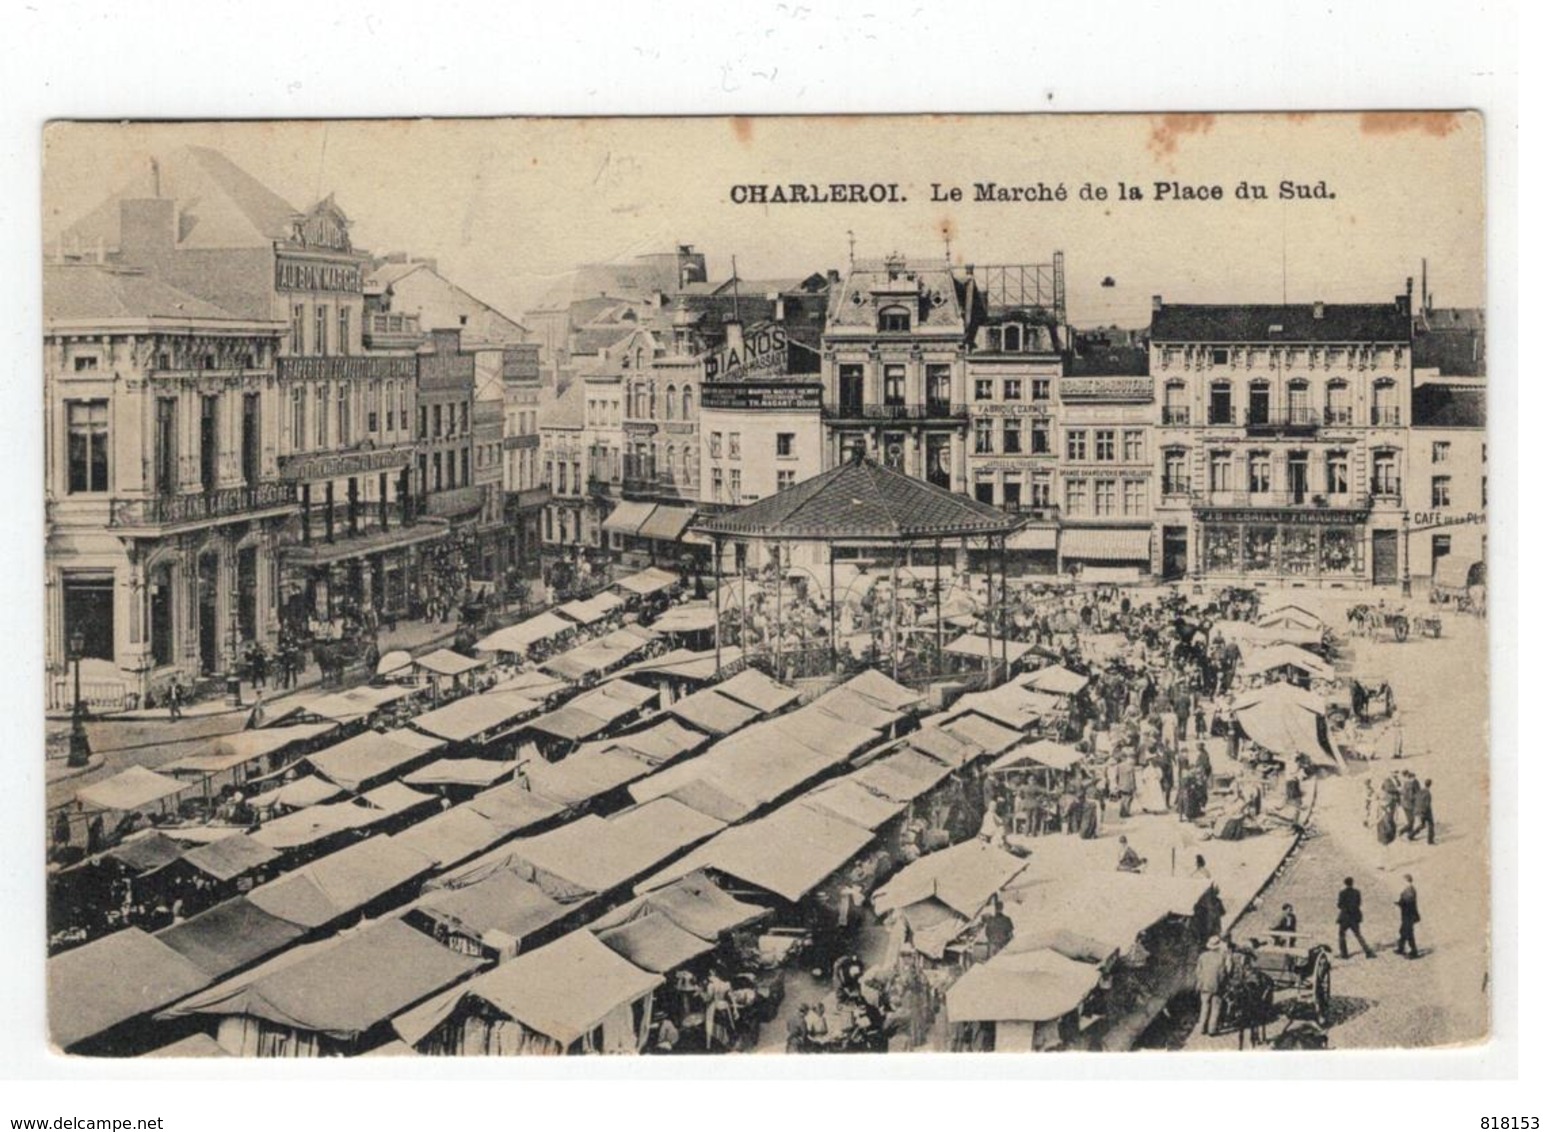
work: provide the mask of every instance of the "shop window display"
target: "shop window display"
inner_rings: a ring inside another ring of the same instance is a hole
[[[1274,571],[1276,567],[1276,553],[1278,542],[1278,528],[1273,526],[1249,526],[1244,530],[1243,549],[1243,568],[1249,572],[1267,572]]]

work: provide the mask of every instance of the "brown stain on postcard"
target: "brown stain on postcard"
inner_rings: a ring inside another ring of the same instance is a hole
[[[1215,114],[1198,114],[1178,113],[1163,115],[1152,120],[1148,148],[1158,160],[1175,154],[1180,138],[1186,135],[1207,133],[1214,126]]]
[[[744,145],[751,144],[753,132],[753,122],[751,118],[746,116],[733,116],[730,120],[732,131],[738,142]]]
[[[1439,138],[1446,136],[1460,127],[1460,116],[1457,112],[1439,111],[1417,112],[1371,112],[1360,114],[1360,131],[1367,136],[1398,134],[1413,131]]]

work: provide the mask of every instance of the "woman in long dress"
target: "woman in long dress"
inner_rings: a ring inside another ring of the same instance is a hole
[[[1162,776],[1161,769],[1153,760],[1145,764],[1141,770],[1139,778],[1137,801],[1142,812],[1159,814],[1168,812],[1168,806],[1162,784]]]

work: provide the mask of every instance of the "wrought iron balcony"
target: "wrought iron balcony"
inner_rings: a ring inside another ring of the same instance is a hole
[[[929,399],[922,403],[908,404],[862,404],[843,400],[836,406],[825,407],[824,412],[830,419],[876,421],[917,421],[966,419],[969,410],[966,404]]]
[[[1309,435],[1315,433],[1320,423],[1320,417],[1315,409],[1303,406],[1275,410],[1249,411],[1244,425],[1249,435]]]
[[[1401,425],[1401,409],[1397,406],[1376,406],[1370,410],[1371,425],[1377,427],[1389,427]]]
[[[1353,424],[1354,416],[1353,409],[1349,407],[1335,407],[1329,406],[1324,411],[1324,424],[1331,426],[1347,426]]]
[[[160,527],[238,518],[257,512],[296,506],[296,485],[284,480],[254,485],[225,488],[207,492],[159,495],[140,499],[119,499],[111,502],[110,527],[121,528]]]
[[[1060,517],[1060,506],[1053,504],[1037,504],[1025,502],[1015,503],[1004,503],[1001,509],[1008,513],[1023,516],[1033,521],[1048,522],[1057,522]]]
[[[1191,479],[1182,478],[1180,479],[1163,479],[1161,490],[1163,497],[1188,496],[1192,494]]]
[[[1171,426],[1186,426],[1190,424],[1191,416],[1190,406],[1163,406],[1161,424]]]
[[[1219,407],[1211,405],[1207,412],[1207,424],[1211,426],[1231,426],[1236,424],[1237,416],[1235,409],[1229,406]]]

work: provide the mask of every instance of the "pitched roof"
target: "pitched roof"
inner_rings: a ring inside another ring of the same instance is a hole
[[[862,456],[745,507],[695,524],[695,529],[708,534],[801,539],[868,538],[891,540],[942,538],[1007,533],[1023,522],[993,507],[891,469]]]
[[[1485,428],[1487,423],[1487,394],[1484,388],[1455,386],[1431,382],[1416,386],[1413,391],[1413,426],[1437,428]]]
[[[44,314],[45,320],[130,319],[156,319],[237,321],[237,315],[138,270],[92,264],[45,264],[43,280]]]
[[[1413,337],[1410,317],[1394,303],[1362,303],[1354,304],[1320,304],[1321,315],[1316,314],[1319,304],[1164,304],[1152,313],[1151,337],[1154,342],[1268,342],[1276,341],[1407,342]]]
[[[244,897],[237,897],[216,905],[183,922],[162,930],[154,937],[183,956],[215,980],[277,952],[293,943],[305,934],[305,929],[268,913]]]
[[[47,969],[50,1030],[54,1043],[63,1049],[100,1034],[125,1021],[149,1013],[208,984],[211,977],[179,953],[136,927],[130,927],[49,959]]]
[[[945,261],[918,261],[912,264],[900,257],[891,257],[886,261],[858,261],[840,285],[831,290],[827,311],[828,330],[876,333],[879,310],[888,307],[903,307],[910,312],[910,334],[963,334],[966,328],[962,285]]]
[[[301,212],[214,148],[188,145],[158,159],[156,173],[148,161],[144,169],[91,212],[65,229],[62,238],[87,246],[120,247],[120,201],[161,197],[175,199],[178,207],[178,247],[189,248],[267,247],[275,240],[288,239]]]

